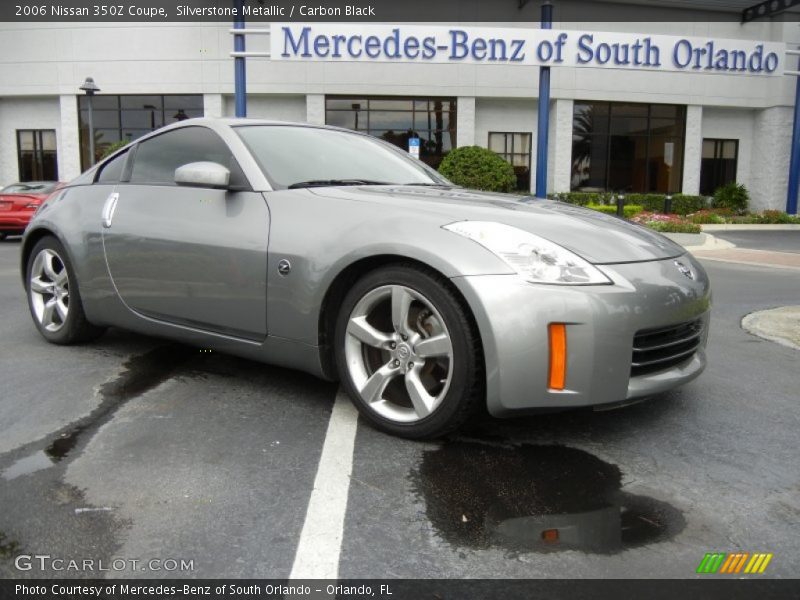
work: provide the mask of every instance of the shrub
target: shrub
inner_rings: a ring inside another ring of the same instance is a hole
[[[749,194],[744,185],[732,182],[719,188],[715,191],[712,204],[714,208],[726,208],[730,209],[737,214],[746,214],[749,200]]]
[[[661,194],[630,193],[624,195],[624,204],[633,204],[642,206],[645,211],[652,212],[663,212],[665,196]]]
[[[713,211],[707,210],[702,210],[687,216],[694,224],[724,224],[726,221],[725,217]]]
[[[563,192],[549,195],[551,199],[584,206],[589,204],[598,205],[616,205],[616,194],[609,192]],[[641,206],[645,210],[649,212],[664,212],[666,195],[657,193],[626,193],[624,197],[624,204]],[[684,215],[698,211],[706,207],[707,202],[706,197],[680,194],[675,194],[672,198],[672,212],[680,215]]]
[[[782,211],[776,210],[765,210],[760,216],[760,222],[767,224],[800,224],[800,216],[790,215]]]
[[[687,222],[665,222],[653,221],[645,223],[646,226],[656,231],[663,233],[701,233],[701,228],[699,225]]]
[[[571,204],[582,206],[587,206],[588,204],[599,205],[610,204],[611,200],[611,194],[604,192],[564,192],[562,193],[550,194],[549,198]]]
[[[703,196],[676,194],[672,198],[672,210],[675,214],[686,215],[700,211],[707,207],[707,198]]]
[[[112,143],[105,147],[98,159],[99,160],[103,159],[129,144],[131,140],[119,140],[119,141]]]
[[[587,204],[586,208],[608,214],[616,214],[616,205],[592,204]],[[629,219],[645,210],[641,205],[626,205],[623,206],[623,214],[624,218]]]
[[[503,192],[509,192],[513,190],[517,182],[513,166],[497,154],[487,149],[476,146],[464,146],[450,151],[440,164],[439,172],[444,176],[456,184],[468,188],[486,191]]]
[[[631,218],[631,221],[645,226],[656,231],[664,233],[701,233],[700,226],[690,222],[684,217],[672,214],[668,215],[649,212],[643,212]]]

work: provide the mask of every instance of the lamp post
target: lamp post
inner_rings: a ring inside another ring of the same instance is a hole
[[[151,131],[155,131],[155,111],[159,109],[155,105],[149,104],[144,104],[143,108],[151,111],[150,117]]]
[[[95,163],[95,148],[92,103],[92,98],[94,94],[100,91],[100,88],[97,86],[92,77],[87,77],[79,89],[85,92],[87,97],[88,113],[89,153],[90,151],[90,157],[89,166],[93,166]]]

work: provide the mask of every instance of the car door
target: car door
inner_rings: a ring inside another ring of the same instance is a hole
[[[103,244],[108,271],[118,294],[130,309],[146,317],[247,339],[260,340],[266,337],[266,292],[269,213],[263,194],[252,192],[229,148],[215,132],[203,126],[189,126],[171,130],[138,143],[126,167],[126,172],[105,203],[102,219]],[[189,187],[175,184],[175,169],[186,164],[201,161],[215,162],[231,169],[231,187],[227,190],[204,187]]]

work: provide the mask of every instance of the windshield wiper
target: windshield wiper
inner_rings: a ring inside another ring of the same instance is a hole
[[[365,185],[393,185],[387,182],[362,179],[327,179],[323,180],[312,180],[297,182],[288,186],[288,189],[293,189],[313,187],[340,186]]]
[[[449,184],[444,183],[426,182],[413,182],[411,183],[407,183],[402,185],[409,186],[435,187],[453,188],[453,186]]]

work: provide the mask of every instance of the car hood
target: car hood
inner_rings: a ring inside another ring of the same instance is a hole
[[[456,188],[401,186],[348,186],[344,187],[320,187],[303,190],[318,195],[345,200],[385,204],[395,210],[438,217],[441,225],[461,220],[492,221],[510,225],[543,237],[568,249],[594,264],[626,263],[659,260],[680,256],[686,252],[684,248],[665,237],[642,226],[631,224],[619,218],[565,203],[511,195],[472,191]]]

